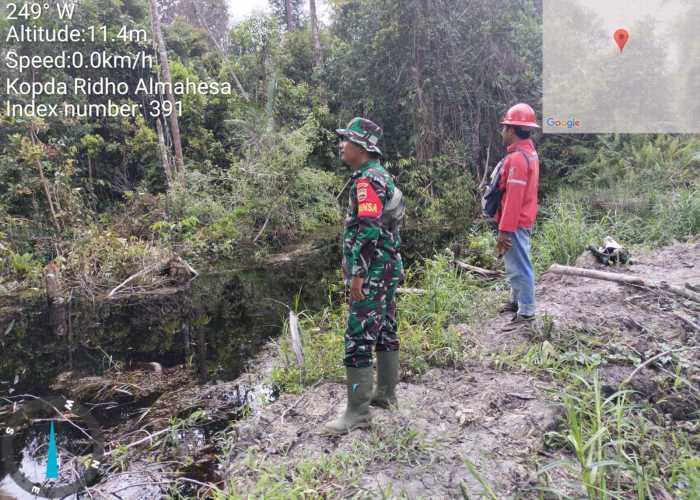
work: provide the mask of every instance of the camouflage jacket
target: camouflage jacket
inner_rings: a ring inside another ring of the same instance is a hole
[[[365,276],[372,262],[378,254],[376,250],[387,252],[392,255],[398,254],[400,246],[400,238],[398,233],[393,234],[382,226],[381,220],[384,204],[393,197],[395,185],[391,176],[377,160],[371,160],[353,173],[343,239],[343,271],[346,279],[355,276]]]

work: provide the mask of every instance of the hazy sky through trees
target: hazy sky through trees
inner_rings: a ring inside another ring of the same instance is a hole
[[[239,21],[257,11],[270,12],[270,7],[267,0],[228,0],[229,9],[229,13],[233,22]],[[319,19],[324,22],[328,21],[329,8],[325,0],[317,0],[317,7]],[[308,13],[308,1],[304,1],[304,12]]]
[[[233,20],[237,21],[248,16],[257,10],[260,11],[269,11],[269,5],[267,0],[228,0],[229,8],[229,12]]]

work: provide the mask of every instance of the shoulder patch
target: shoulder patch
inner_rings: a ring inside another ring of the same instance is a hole
[[[365,176],[375,182],[383,186],[387,185],[387,175],[386,171],[382,170],[373,167],[369,167],[365,172]]]
[[[357,204],[357,217],[370,217],[372,218],[381,216],[383,208],[382,203],[377,193],[368,178],[362,177],[356,181]]]

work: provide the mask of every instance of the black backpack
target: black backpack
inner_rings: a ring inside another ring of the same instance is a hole
[[[505,158],[504,157],[496,166],[492,172],[489,183],[483,189],[481,202],[483,215],[490,218],[494,218],[501,205],[501,202],[504,191],[498,188],[499,183]],[[521,149],[514,150],[523,154],[529,167],[529,159],[526,153]]]

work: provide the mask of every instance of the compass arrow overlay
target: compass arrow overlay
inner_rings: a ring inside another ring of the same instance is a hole
[[[55,436],[54,424],[53,419],[50,424],[50,431],[48,453],[46,472],[46,479],[58,479],[58,460],[56,443]]]

